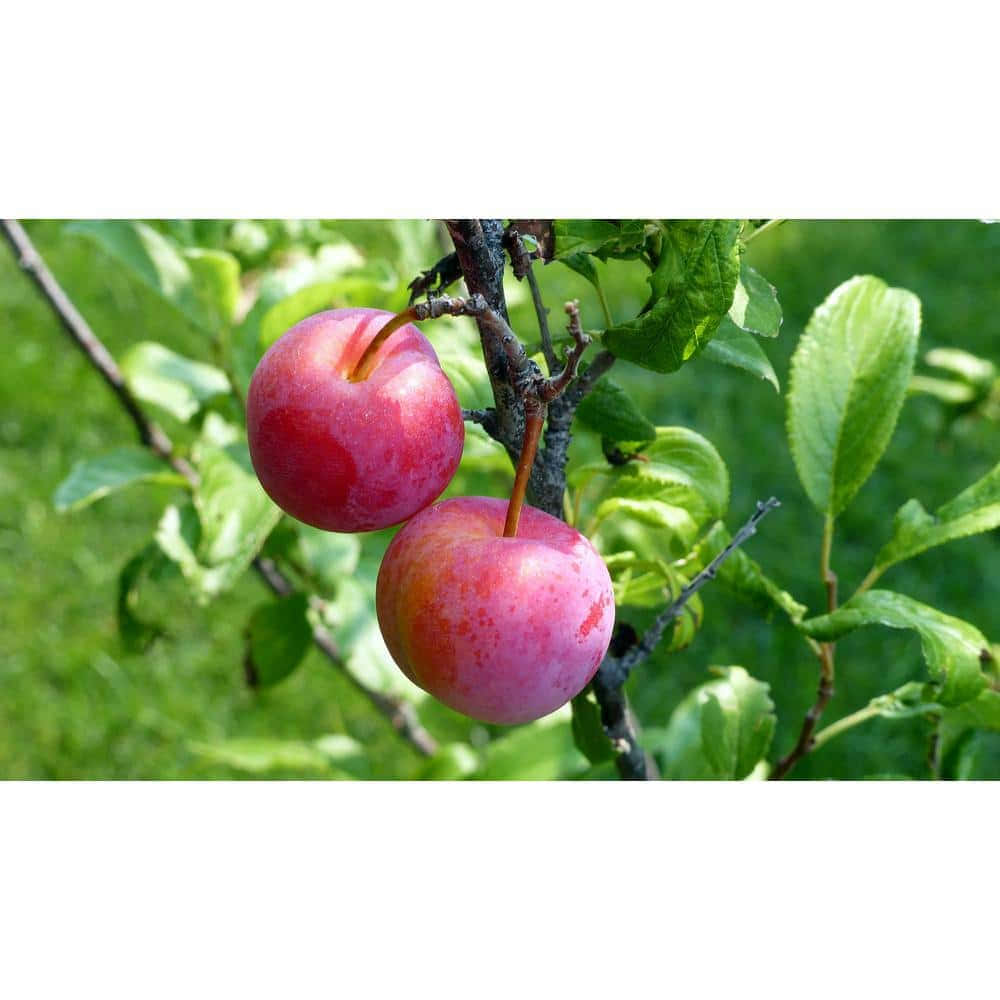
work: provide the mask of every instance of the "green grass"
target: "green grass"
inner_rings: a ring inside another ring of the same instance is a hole
[[[242,673],[242,631],[249,611],[268,594],[252,575],[208,607],[197,607],[180,587],[167,588],[160,613],[170,634],[144,654],[128,653],[117,638],[114,612],[118,570],[146,543],[171,489],[141,486],[73,515],[56,514],[50,497],[75,460],[136,439],[133,427],[4,248],[0,252],[0,307],[7,351],[0,378],[0,776],[11,778],[240,778],[240,772],[203,761],[188,743],[240,737],[308,739],[344,732],[365,744],[374,777],[412,777],[421,761],[316,652],[289,681],[264,694],[247,690]],[[786,317],[780,338],[764,344],[785,389],[789,357],[811,311],[837,284],[854,274],[872,273],[917,292],[924,305],[920,355],[932,346],[953,345],[1000,361],[1000,227],[968,222],[810,222],[786,224],[752,244],[748,259],[777,287]],[[689,425],[713,440],[731,470],[733,492],[729,526],[739,525],[758,499],[777,494],[784,506],[769,517],[747,550],[772,576],[815,611],[823,601],[818,575],[820,520],[799,486],[784,438],[784,398],[751,377],[698,360],[672,376],[656,376],[621,364],[614,377],[628,386],[656,423]],[[912,495],[932,509],[994,465],[1000,453],[1000,431],[976,425],[958,436],[943,435],[940,407],[926,396],[908,399],[887,456],[837,525],[833,564],[847,597],[887,536],[892,513]],[[630,694],[646,726],[662,726],[684,693],[704,679],[710,664],[740,664],[771,684],[778,713],[777,750],[789,749],[816,688],[816,662],[792,628],[777,619],[769,626],[716,587],[705,592],[706,624],[688,650],[655,656],[630,680]],[[137,339],[155,339],[189,356],[212,357],[197,331],[165,311],[149,292],[96,262],[90,246],[61,236],[56,223],[35,223],[29,230],[74,301],[116,355]],[[973,622],[993,640],[1000,639],[1000,588],[996,583],[1000,534],[950,544],[893,569],[879,583]],[[796,777],[859,777],[890,772],[926,777],[926,722],[873,720],[801,762]],[[837,645],[837,693],[828,710],[829,721],[854,710],[871,697],[923,673],[918,641],[910,635],[868,628]],[[561,300],[580,296],[586,326],[603,326],[590,286],[558,264],[540,272],[554,324],[562,325]],[[643,281],[623,265],[608,269],[607,292],[617,315],[635,311],[642,303]],[[530,341],[536,330],[529,302],[512,309],[515,326]],[[593,453],[597,443],[585,433],[574,443],[574,455]]]

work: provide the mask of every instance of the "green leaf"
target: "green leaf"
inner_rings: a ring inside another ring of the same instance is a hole
[[[777,608],[787,615],[792,622],[800,622],[808,608],[796,600],[764,574],[759,564],[745,553],[741,547],[731,553],[718,569],[717,578],[721,584],[762,612]],[[716,522],[699,545],[697,554],[702,565],[707,566],[731,541],[732,537],[722,522]]]
[[[1000,462],[991,471],[939,509],[935,516],[930,515],[916,498],[909,500],[894,514],[893,535],[876,556],[875,567],[879,573],[899,562],[947,542],[1000,527]]]
[[[657,429],[639,409],[620,385],[605,377],[598,381],[592,390],[579,404],[576,415],[582,425],[615,442],[644,442],[654,440]]]
[[[631,519],[657,529],[666,534],[666,538],[658,537],[658,549],[668,549],[671,555],[679,557],[688,552],[697,537],[698,527],[690,513],[682,507],[672,505],[656,499],[637,499],[618,497],[612,497],[601,502],[595,512],[594,524],[599,527],[609,516],[624,514]]]
[[[596,288],[600,286],[600,279],[592,257],[587,253],[572,253],[561,258],[560,262],[582,276]]]
[[[461,780],[474,774],[480,763],[480,757],[472,747],[464,743],[450,743],[440,747],[422,768],[417,776],[418,780]]]
[[[744,779],[765,755],[770,745],[776,722],[768,685],[753,678],[741,667],[719,668],[724,680],[706,686],[701,718],[702,751],[715,773],[723,779]]]
[[[698,526],[723,515],[729,503],[729,476],[725,464],[712,444],[702,436],[685,427],[658,427],[654,441],[643,450],[644,461],[634,461],[618,467],[605,467],[600,470],[606,480],[606,495],[635,499],[657,499],[673,506],[685,508]]]
[[[739,272],[740,246],[738,239],[740,224],[737,220],[695,220],[682,222],[671,222],[666,225],[660,262],[650,277],[653,306],[632,321],[610,328],[604,335],[604,345],[618,356],[647,368],[663,373],[675,371],[708,343],[731,306]]]
[[[483,767],[474,775],[478,780],[552,780],[569,776],[586,769],[587,761],[574,744],[569,711],[560,711],[528,725],[517,727],[485,747]]]
[[[643,220],[625,220],[615,221],[574,219],[570,220],[554,220],[553,229],[555,240],[554,259],[560,259],[579,254],[592,253],[603,257],[620,255],[638,249],[644,241],[646,224]]]
[[[744,262],[741,262],[739,280],[734,293],[733,302],[728,314],[731,321],[740,329],[760,336],[773,337],[778,335],[783,317],[776,290],[759,273]]]
[[[966,383],[913,374],[908,387],[908,393],[923,393],[933,396],[948,405],[963,406],[972,402],[977,398],[975,389]]]
[[[351,575],[357,567],[361,551],[361,541],[356,535],[326,531],[297,522],[296,529],[298,536],[298,552],[307,569],[327,588],[334,590],[344,578]]]
[[[981,391],[989,391],[997,375],[996,366],[988,360],[956,348],[936,348],[927,352],[924,359],[927,364],[949,372],[957,376],[969,385]]]
[[[135,483],[145,481],[182,485],[186,485],[186,480],[167,466],[164,461],[140,446],[123,446],[96,458],[79,460],[75,463],[67,477],[56,490],[53,499],[56,510],[60,512],[79,510],[115,491]]]
[[[729,318],[724,317],[711,341],[703,349],[701,356],[707,360],[743,370],[770,383],[776,392],[780,392],[780,386],[772,365],[757,340],[751,335],[736,327]]]
[[[123,644],[130,650],[140,652],[146,650],[155,639],[165,634],[164,630],[157,624],[144,621],[137,613],[141,585],[147,578],[156,574],[167,558],[154,543],[150,543],[128,561],[119,574],[117,602],[117,625]]]
[[[308,599],[304,593],[296,593],[261,605],[250,616],[247,632],[246,668],[253,687],[269,687],[288,677],[303,661],[312,641],[312,628],[307,618]]]
[[[319,748],[306,742],[261,738],[241,738],[215,742],[192,741],[188,746],[191,751],[211,762],[239,770],[257,774],[286,770],[325,773],[331,771],[331,764],[327,755]]]
[[[120,366],[129,387],[138,398],[157,405],[182,422],[186,422],[200,409],[201,405],[214,396],[228,393],[230,387],[226,375],[216,367],[188,359],[155,342],[139,342],[129,349],[121,359]]]
[[[238,261],[231,255],[221,250],[182,249],[171,239],[142,222],[119,220],[85,220],[67,224],[66,232],[82,235],[94,241],[108,254],[132,274],[182,313],[199,328],[212,333],[233,320],[240,294]]]
[[[960,706],[948,709],[942,716],[942,723],[954,728],[980,728],[992,730],[1000,730],[1000,691],[986,688],[977,698],[967,701]]]
[[[932,681],[938,688],[933,699],[945,706],[957,705],[976,697],[988,682],[981,669],[983,655],[989,656],[989,643],[979,630],[967,622],[955,618],[903,595],[883,590],[872,590],[851,599],[835,612],[806,620],[799,625],[802,631],[820,641],[832,641],[861,626],[880,625],[898,629],[913,629],[919,633],[924,658]]]
[[[889,287],[877,277],[855,277],[839,286],[814,313],[792,357],[788,398],[788,432],[794,462],[805,491],[820,512],[834,518],[842,512],[871,473],[890,441],[912,372],[920,326],[920,301],[912,292]]]
[[[613,753],[610,743],[604,731],[601,721],[601,710],[591,694],[585,692],[572,699],[572,722],[571,726],[574,743],[577,748],[591,764],[596,764],[612,759]]]
[[[179,565],[183,574],[194,587],[197,599],[203,603],[232,586],[247,568],[280,518],[282,513],[265,494],[252,470],[245,443],[241,442],[224,447],[204,446],[197,466],[202,480],[194,494],[194,504],[179,508],[171,506],[166,509],[156,532],[156,540],[162,550]]]
[[[749,776],[768,752],[776,721],[768,685],[753,678],[741,666],[712,668],[721,678],[703,684],[688,694],[673,712],[665,732],[650,745],[661,761],[664,777],[677,780],[740,780]]]

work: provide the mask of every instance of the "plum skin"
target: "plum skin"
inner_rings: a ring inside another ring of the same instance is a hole
[[[458,467],[464,442],[464,426],[460,405],[431,345],[415,326],[408,324],[395,331],[377,351],[373,372],[362,382],[347,379],[367,345],[393,314],[379,309],[348,308],[320,312],[294,325],[267,350],[253,374],[247,398],[247,430],[251,460],[261,485],[275,503],[294,518],[322,529],[340,532],[370,531],[400,523],[433,502],[446,488]]]
[[[382,634],[393,659],[412,681],[449,707],[480,721],[508,725],[530,721],[551,713],[582,691],[595,674],[607,650],[614,623],[614,598],[609,571],[589,540],[565,523],[530,506],[523,507],[517,537],[502,537],[508,500],[483,497],[460,497],[439,502],[418,514],[394,537],[381,564],[376,587],[376,609]]]

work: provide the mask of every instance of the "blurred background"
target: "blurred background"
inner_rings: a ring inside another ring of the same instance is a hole
[[[142,650],[122,641],[116,620],[121,570],[149,541],[177,486],[143,483],[74,512],[57,513],[52,496],[75,462],[135,441],[134,427],[4,246],[0,246],[0,314],[6,351],[0,371],[0,778],[411,778],[468,775],[489,778],[601,777],[573,747],[567,715],[507,731],[471,723],[425,699],[418,704],[421,718],[438,739],[473,764],[427,762],[410,749],[339,672],[313,650],[292,675],[269,689],[248,688],[243,668],[247,619],[269,594],[252,573],[207,604],[198,604],[180,576],[154,581],[144,599],[163,634]],[[727,524],[734,531],[760,500],[775,494],[783,503],[746,547],[773,579],[813,610],[823,605],[818,569],[821,522],[798,483],[784,434],[789,358],[812,311],[833,288],[854,274],[873,274],[918,294],[924,311],[917,372],[940,377],[922,358],[934,347],[955,347],[1000,364],[1000,224],[936,221],[790,221],[761,235],[747,249],[747,260],[776,287],[785,317],[779,338],[762,342],[781,384],[781,396],[768,383],[701,358],[665,377],[620,362],[614,375],[655,424],[692,427],[715,444],[729,468],[733,494]],[[151,222],[151,227],[178,245],[221,249],[239,261],[242,293],[235,315],[243,323],[273,279],[325,268],[338,282],[305,311],[347,304],[402,308],[408,282],[449,250],[442,228],[431,221]],[[1000,427],[982,402],[915,392],[908,398],[887,454],[837,525],[833,564],[845,595],[853,590],[889,533],[892,514],[911,496],[932,510],[998,463]],[[778,617],[769,623],[718,587],[704,589],[705,623],[687,649],[653,655],[629,681],[628,692],[643,727],[655,737],[685,693],[708,678],[708,666],[740,664],[770,685],[778,719],[771,759],[788,752],[815,694],[817,663],[791,625]],[[180,310],[172,309],[85,233],[53,220],[25,226],[68,294],[116,358],[140,341],[156,341],[187,357],[216,364],[219,344]],[[891,569],[880,584],[967,620],[995,641],[1000,637],[999,533],[994,532],[941,547]],[[798,764],[794,778],[928,777],[926,721],[875,719],[830,742]],[[909,633],[863,628],[838,644],[836,692],[824,719],[831,722],[924,672],[917,636]],[[488,392],[468,320],[424,325],[466,406],[487,405]],[[506,493],[513,477],[505,455],[472,429],[465,459],[448,493]],[[580,298],[585,328],[602,329],[604,318],[592,287],[576,273],[557,263],[535,268],[555,326],[562,325],[562,301]],[[322,582],[332,599],[365,592],[389,536],[359,540]],[[645,301],[645,268],[615,261],[600,269],[611,312],[619,320],[633,316]],[[1000,735],[980,732],[963,751],[963,777],[1000,777]],[[527,288],[507,277],[512,325],[527,344],[537,347],[537,325]],[[205,412],[187,423],[159,410],[156,415],[177,443],[190,443],[204,429]],[[581,429],[570,453],[574,463],[600,457],[597,437]],[[269,313],[274,337],[299,316]],[[630,610],[628,620],[640,628],[651,613]],[[224,400],[215,415],[238,420]]]

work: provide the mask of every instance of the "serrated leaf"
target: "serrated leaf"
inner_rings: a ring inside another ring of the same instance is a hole
[[[117,490],[141,481],[184,485],[186,480],[167,466],[165,462],[145,448],[134,446],[123,446],[96,458],[79,460],[75,463],[66,479],[57,488],[53,497],[54,506],[58,512],[75,511],[81,509]]]
[[[794,622],[800,621],[808,609],[765,575],[759,564],[740,548],[733,551],[717,570],[717,579],[722,585],[763,612],[777,607]],[[698,547],[698,557],[702,565],[707,565],[732,541],[732,536],[721,522],[716,522]]]
[[[906,289],[889,288],[880,278],[861,275],[841,284],[813,314],[792,358],[788,396],[788,434],[795,466],[807,495],[821,513],[834,518],[843,511],[874,469],[891,438],[912,372],[920,326],[920,301]]]
[[[249,679],[253,687],[269,687],[286,678],[300,665],[310,647],[312,640],[312,628],[307,618],[308,600],[306,594],[296,593],[261,605],[252,613],[248,622],[246,664]]]
[[[724,317],[714,335],[701,353],[701,357],[714,362],[743,370],[770,383],[777,393],[781,391],[776,373],[761,346],[753,336],[736,327],[728,317]]]
[[[572,255],[589,253],[606,256],[612,256],[638,249],[645,237],[645,222],[641,220],[621,220],[617,221],[576,219],[572,220],[554,220],[553,227],[555,238],[554,258],[561,259]]]
[[[723,676],[699,686],[687,695],[673,712],[666,729],[654,744],[662,765],[664,777],[677,780],[743,779],[751,775],[768,751],[776,722],[768,685],[755,679],[741,666],[712,668]]]
[[[130,348],[121,359],[120,366],[127,383],[134,394],[143,401],[156,404],[182,422],[186,422],[198,411],[202,404],[214,396],[228,393],[230,387],[226,375],[216,367],[186,358],[156,342],[139,342]]]
[[[239,264],[233,256],[221,250],[182,249],[171,239],[143,222],[120,220],[84,220],[68,224],[65,231],[93,239],[104,251],[201,329],[211,333],[232,321],[239,296]]]
[[[1000,527],[1000,463],[983,477],[940,508],[934,516],[930,515],[916,498],[908,501],[894,515],[892,536],[875,557],[875,567],[880,573],[895,564],[944,543]]]
[[[604,334],[604,346],[620,357],[660,373],[674,372],[708,343],[731,306],[739,272],[740,247],[738,238],[740,226],[739,220],[695,220],[666,223],[660,262],[650,277],[653,304],[648,310],[629,322],[612,327]]]
[[[602,471],[606,479],[605,495],[636,499],[657,499],[676,507],[685,508],[698,526],[725,514],[729,499],[729,475],[721,456],[708,440],[690,429],[681,427],[658,427],[655,439],[642,452],[645,461],[636,461]]]
[[[754,269],[742,260],[740,268],[740,276],[734,293],[733,302],[728,314],[731,321],[740,329],[760,336],[774,337],[778,335],[782,321],[782,311],[777,296],[777,291]]]
[[[572,699],[572,719],[571,728],[575,746],[587,759],[593,765],[613,758],[613,751],[602,724],[600,708],[590,695],[585,692]]]
[[[576,411],[576,417],[582,425],[614,442],[644,442],[654,440],[657,429],[639,409],[620,385],[605,377],[598,381],[592,390],[580,403]]]
[[[903,595],[883,590],[872,590],[852,598],[835,612],[803,621],[799,626],[804,633],[821,641],[833,641],[861,626],[882,625],[897,629],[913,629],[919,634],[923,654],[932,683],[939,686],[934,699],[945,706],[953,706],[975,698],[988,682],[981,669],[983,654],[989,655],[989,643],[976,627]]]

